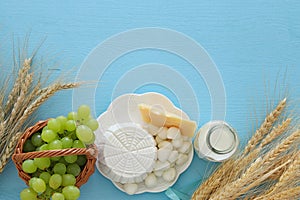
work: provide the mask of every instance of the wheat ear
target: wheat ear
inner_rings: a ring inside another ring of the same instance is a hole
[[[272,162],[282,153],[290,149],[291,145],[300,138],[300,130],[296,130],[289,136],[285,139],[273,149],[266,154],[263,159],[264,160],[263,163],[268,163]]]
[[[16,101],[14,104],[9,117],[7,121],[5,123],[6,125],[11,124],[12,124],[13,121],[17,119],[17,115],[19,114],[19,115],[23,113],[21,110],[23,107],[24,109],[24,101],[26,98],[27,93],[33,80],[33,73],[29,74],[27,74],[25,78],[24,83],[22,83],[20,94],[16,100]]]
[[[214,193],[211,197],[210,200],[218,200],[220,199],[233,200],[237,198],[241,195],[248,191],[252,188],[258,185],[265,180],[274,173],[286,165],[288,164],[286,163],[266,173],[265,172],[265,168],[264,170],[260,169],[257,169],[257,167],[261,161],[261,158],[258,158],[246,171],[240,178],[228,184]]]
[[[262,147],[263,147],[270,143],[275,139],[286,131],[289,126],[291,122],[291,118],[290,118],[286,119],[286,120],[281,123],[283,124],[276,126],[278,127],[274,127],[270,134],[267,135],[263,140],[260,145]]]
[[[7,100],[5,107],[5,111],[6,113],[10,110],[11,110],[16,99],[21,89],[23,83],[21,82],[24,80],[24,76],[27,74],[31,67],[31,65],[32,59],[30,58],[24,60],[23,67],[19,70],[17,78],[11,92],[10,93]]]
[[[54,95],[57,91],[64,89],[68,89],[77,87],[81,84],[79,83],[75,83],[61,84],[57,83],[50,86],[45,90],[45,92],[40,95],[34,102],[30,104],[26,110],[25,110],[22,118],[20,119],[26,118],[30,115],[42,104],[49,98]]]
[[[233,167],[232,172],[232,176],[230,178],[234,179],[233,180],[238,177],[249,164],[256,159],[260,152],[260,149],[258,148],[256,148],[248,154],[243,156],[239,156],[241,157],[237,158],[236,163]]]
[[[269,132],[273,125],[277,120],[279,116],[282,112],[284,109],[286,105],[286,98],[284,98],[270,114],[266,117],[264,121],[261,125],[259,129],[258,129],[249,141],[247,145],[244,150],[243,155],[245,155],[255,148],[256,146],[264,137]]]
[[[290,160],[293,156],[294,158],[296,153],[289,153],[285,155],[280,157],[277,159],[276,160],[276,164],[275,162],[274,166],[278,166],[281,165],[289,160]],[[283,172],[287,169],[283,168],[281,169],[275,173],[270,176],[270,179],[277,180],[278,180],[283,173]]]
[[[298,178],[300,178],[300,154],[299,150],[296,154],[294,161],[290,164],[288,168],[283,172],[278,181],[270,190],[268,193],[269,195],[276,192],[280,191],[280,189],[285,188],[283,187],[289,184],[292,184],[294,180],[298,180]]]
[[[6,147],[3,155],[1,156],[0,161],[0,173],[2,173],[4,169],[5,166],[9,160],[9,159],[13,153],[15,147],[17,143],[17,142],[22,134],[22,132],[18,132],[18,133],[14,135],[11,139],[9,143]]]
[[[263,200],[267,199],[276,200],[287,200],[296,199],[300,198],[300,186],[295,186],[297,187],[294,187],[280,191],[279,191],[274,194],[264,194],[256,197],[252,200]]]
[[[296,186],[298,187],[295,187],[279,192],[275,194],[270,197],[269,198],[269,199],[278,200],[284,200],[299,199],[300,197],[300,186]]]

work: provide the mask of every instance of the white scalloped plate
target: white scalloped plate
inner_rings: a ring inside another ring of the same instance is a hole
[[[137,123],[142,125],[145,124],[142,120],[138,105],[142,103],[147,104],[153,106],[158,106],[166,111],[182,117],[184,119],[189,119],[188,115],[178,108],[174,106],[172,102],[168,98],[161,94],[153,92],[148,93],[140,94],[126,94],[118,97],[113,101],[105,112],[100,115],[97,119],[99,123],[99,127],[95,133],[96,137],[95,144],[99,147],[104,144],[101,141],[101,135],[112,126],[118,123]],[[144,182],[138,183],[138,189],[135,194],[138,194],[146,192],[151,192],[155,193],[164,191],[173,185],[177,180],[180,174],[184,172],[188,168],[191,163],[193,156],[193,149],[191,149],[188,155],[189,157],[188,161],[184,164],[180,166],[175,165],[176,171],[178,172],[176,178],[171,182],[165,182],[162,178],[158,178],[158,183],[155,187],[149,188],[145,186]],[[103,164],[97,160],[96,165],[97,168],[100,173],[107,178],[110,179],[107,173]],[[122,191],[125,192],[122,184],[112,181],[115,186]],[[101,153],[101,151],[98,152]]]

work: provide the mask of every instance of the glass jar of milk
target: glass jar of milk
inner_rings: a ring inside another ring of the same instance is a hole
[[[223,121],[210,121],[199,129],[199,130],[194,141],[194,147],[197,154],[200,158],[206,159],[210,161],[219,162],[223,161],[231,157],[235,153],[237,149],[239,144],[239,140],[235,130],[227,123]]]

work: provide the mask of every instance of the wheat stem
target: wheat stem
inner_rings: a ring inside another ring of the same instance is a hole
[[[291,164],[287,169],[287,170],[283,172],[283,173],[280,177],[278,182],[275,185],[272,191],[275,192],[275,191],[279,191],[279,189],[283,186],[287,184],[291,184],[292,182],[292,180],[299,178],[300,174],[300,152],[298,151],[293,162]]]
[[[225,161],[208,179],[204,181],[198,189],[193,193],[192,198],[193,200],[208,199],[211,194],[215,192],[221,185],[222,183],[226,184],[222,181],[222,178],[227,176],[230,171],[227,169],[231,169],[234,164],[234,160],[232,159]]]
[[[300,197],[300,186],[296,186],[298,187],[294,187],[277,193],[271,196],[269,199],[278,200],[284,200],[299,199]]]
[[[214,193],[211,197],[210,200],[216,200],[220,199],[233,200],[237,198],[252,188],[258,185],[278,170],[286,165],[288,163],[285,163],[282,165],[272,170],[267,173],[265,173],[265,169],[258,169],[257,167],[262,160],[261,158],[258,158],[246,171],[240,178],[228,184]]]

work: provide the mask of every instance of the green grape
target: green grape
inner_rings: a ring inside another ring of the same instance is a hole
[[[68,131],[74,131],[76,128],[76,121],[74,120],[68,120],[65,125],[65,129]]]
[[[37,170],[37,166],[35,165],[33,160],[29,159],[25,160],[22,164],[22,170],[27,173],[33,173]]]
[[[31,188],[27,188],[23,190],[22,190],[20,194],[20,199],[23,200],[35,200],[39,199],[37,197],[37,193]]]
[[[31,141],[34,146],[38,147],[42,145],[44,143],[41,137],[41,133],[36,133],[31,136]]]
[[[77,155],[71,155],[67,156],[64,156],[65,161],[68,163],[72,163],[76,162],[77,158]]]
[[[61,129],[61,125],[59,120],[55,119],[50,119],[47,124],[47,125],[49,129],[54,131],[55,132],[59,132]]]
[[[50,158],[44,157],[40,157],[42,158],[34,158],[34,163],[39,169],[44,170],[49,167],[51,163]]]
[[[85,143],[85,144],[89,145],[87,144],[93,144],[95,140],[95,135],[93,133],[92,137],[93,136],[91,140]]]
[[[28,185],[32,188],[33,183],[37,180],[37,177],[33,177],[29,180]]]
[[[80,118],[79,121],[81,125],[86,125],[91,118],[92,120],[92,117],[90,116],[87,118]]]
[[[32,144],[31,140],[26,140],[23,146],[23,152],[27,153],[25,152],[31,152],[35,150],[35,146]]]
[[[66,173],[66,165],[62,163],[56,163],[53,168],[53,172],[56,174],[58,174],[62,175]]]
[[[69,165],[68,164],[62,156],[59,161],[59,163],[61,163],[65,165]]]
[[[76,135],[80,141],[81,140],[84,143],[91,141],[93,137],[93,133],[94,134],[90,128],[85,125],[81,125],[77,127],[76,131]]]
[[[67,148],[71,148],[73,144],[73,140],[69,137],[64,137],[60,140],[62,143],[62,147],[63,149]]]
[[[91,119],[87,121],[86,125],[93,131],[97,130],[97,129],[99,126],[98,121],[94,119]]]
[[[49,129],[47,125],[44,127],[43,126],[42,132],[46,130],[50,130]]]
[[[66,200],[75,200],[79,198],[80,194],[80,190],[75,186],[67,186],[62,189],[62,194],[65,196]]]
[[[90,114],[90,110],[89,106],[85,105],[81,105],[78,109],[78,111],[77,109],[78,118],[82,119],[86,119],[89,118]]]
[[[74,163],[70,164],[67,166],[67,173],[70,174],[74,175],[75,177],[79,175],[81,171],[81,169],[78,164]]]
[[[42,132],[41,136],[44,141],[49,143],[50,142],[56,139],[57,138],[57,134],[52,130],[48,129],[50,130],[46,130]]]
[[[51,161],[59,161],[61,157],[59,156],[55,157],[51,157],[51,159],[50,157]]]
[[[48,144],[48,146],[49,150],[62,149],[62,142],[60,140],[56,139],[57,140],[54,140]]]
[[[50,177],[49,182],[49,186],[54,189],[56,189],[60,187],[62,183],[62,176],[59,174],[54,174]]]
[[[49,182],[49,178],[50,180],[51,174],[48,172],[45,171],[41,173],[39,177],[39,178],[43,179],[46,184],[50,183]]]
[[[61,126],[61,130],[64,130],[65,129],[65,125],[68,119],[64,116],[59,116],[55,119],[59,121]]]
[[[67,118],[69,120],[75,120],[76,121],[78,117],[77,114],[77,112],[69,112]]]
[[[75,148],[85,148],[85,145],[82,141],[78,140],[74,140],[73,145],[72,147]]]
[[[46,185],[43,179],[39,178],[37,178],[32,182],[32,186],[30,187],[34,188],[32,189],[38,193],[43,193],[46,189]]]
[[[49,150],[48,145],[49,144],[43,144],[43,145],[39,147],[39,151],[48,150]]]
[[[76,179],[74,175],[70,174],[63,174],[62,177],[62,186],[75,185],[76,181]]]
[[[52,200],[65,200],[65,198],[63,194],[61,193],[55,192],[52,196]]]
[[[86,163],[87,159],[85,155],[79,155],[78,157],[77,155],[77,159],[76,163],[80,166],[84,166]]]

